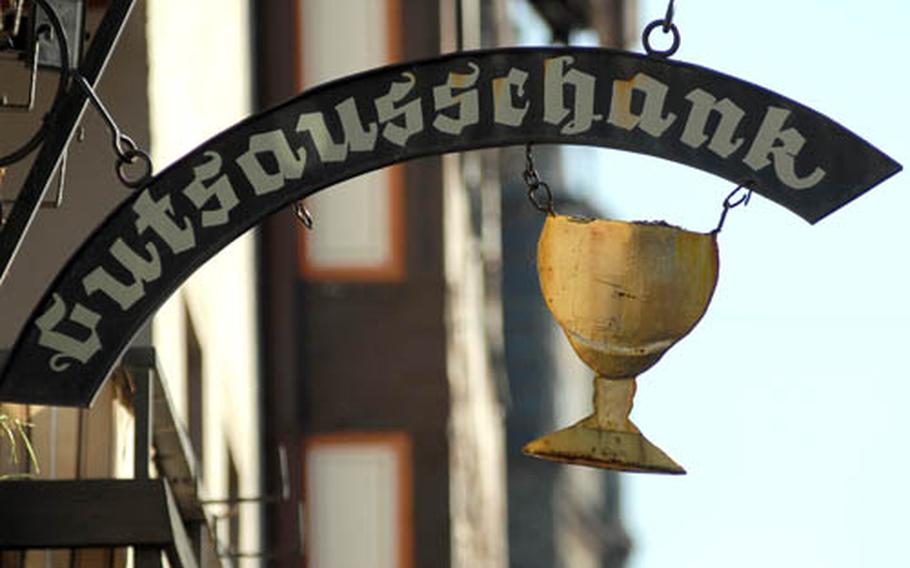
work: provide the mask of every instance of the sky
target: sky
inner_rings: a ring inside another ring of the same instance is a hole
[[[906,221],[910,208],[910,174],[904,171],[814,226],[756,194],[748,207],[732,210],[720,238],[720,277],[711,306],[699,326],[639,379],[633,419],[645,435],[689,470],[687,476],[673,477],[623,473],[623,513],[635,545],[629,568],[815,566],[910,566],[910,499],[908,438],[910,434],[910,272]],[[818,110],[864,138],[904,165],[910,164],[910,144],[907,140],[910,82],[905,54],[910,52],[910,4],[902,0],[768,0],[753,2],[680,0],[674,17],[683,41],[674,59],[709,67],[756,83]],[[574,151],[596,164],[598,176],[589,169],[569,168],[569,184],[619,219],[661,219],[693,230],[708,231],[716,224],[723,198],[733,187],[727,181],[673,162],[616,151],[586,148]],[[641,0],[638,29],[664,14],[666,1]]]

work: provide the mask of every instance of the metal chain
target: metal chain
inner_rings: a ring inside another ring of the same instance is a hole
[[[753,191],[749,186],[753,182],[746,182],[739,185],[727,196],[723,202],[723,207],[719,221],[717,226],[712,233],[717,235],[721,231],[725,222],[729,210],[733,209],[740,206],[747,206],[751,198]],[[737,198],[737,195],[743,191],[745,189],[745,193]]]
[[[663,33],[668,33],[673,25],[673,20],[675,13],[675,0],[669,0],[667,8],[665,15],[662,29]]]
[[[122,132],[110,113],[87,80],[77,72],[73,72],[75,84],[81,88],[104,120],[112,136],[112,147],[117,156],[116,173],[121,182],[126,186],[134,189],[143,187],[151,178],[153,168],[151,159],[148,153],[139,147],[133,139]],[[138,161],[144,166],[139,177],[131,178],[126,171],[125,167]]]
[[[647,53],[650,56],[661,58],[668,58],[675,54],[680,47],[681,39],[680,33],[673,21],[675,14],[675,0],[669,0],[666,12],[664,18],[652,21],[645,27],[642,36],[642,42]],[[672,42],[670,47],[665,50],[656,49],[651,45],[650,36],[659,26],[664,34],[670,33],[672,36]]]
[[[533,206],[538,210],[549,215],[555,215],[552,192],[548,184],[541,180],[533,162],[532,149],[532,144],[528,143],[526,147],[526,167],[522,175],[524,181],[528,188],[528,197]],[[542,201],[540,194],[541,189],[544,194]]]

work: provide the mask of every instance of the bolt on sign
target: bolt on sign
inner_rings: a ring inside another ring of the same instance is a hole
[[[489,50],[461,53],[373,70],[313,88],[277,107],[247,119],[218,135],[153,178],[143,189],[133,194],[95,231],[58,275],[23,331],[0,376],[0,400],[73,406],[89,404],[138,329],[189,275],[223,247],[279,209],[353,176],[417,157],[489,147],[546,143],[600,146],[651,155],[694,167],[750,188],[814,224],[902,169],[899,164],[836,122],[796,102],[742,80],[695,65],[607,49],[569,47]]]

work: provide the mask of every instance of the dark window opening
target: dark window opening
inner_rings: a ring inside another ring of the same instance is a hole
[[[239,492],[239,475],[233,453],[228,449],[228,498],[230,503],[232,503],[229,519],[229,550],[235,552],[239,550],[240,542],[240,516],[237,504],[240,497]]]
[[[189,311],[185,311],[186,373],[186,381],[188,412],[188,425],[189,435],[198,468],[197,477],[202,477],[204,458],[204,390],[203,367],[203,352]]]

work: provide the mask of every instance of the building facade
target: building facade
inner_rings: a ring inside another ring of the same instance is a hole
[[[262,546],[262,481],[261,406],[255,234],[247,234],[194,274],[138,335],[90,409],[3,404],[0,413],[26,424],[35,459],[27,457],[24,444],[0,448],[4,510],[0,513],[4,545],[23,549],[0,553],[2,566],[93,566],[160,565],[164,556],[172,566],[258,564]],[[187,3],[174,1],[136,2],[97,92],[121,130],[150,152],[157,171],[252,111],[253,93],[251,5],[245,0]],[[116,179],[109,130],[91,106],[81,119],[82,132],[69,147],[60,206],[42,207],[0,291],[0,310],[4,313],[0,347],[6,353],[57,270],[89,233],[130,191]],[[11,145],[31,130],[49,106],[57,73],[41,70],[34,113],[5,114],[4,139]],[[0,189],[7,212],[28,168],[28,163],[9,166]],[[91,38],[112,2],[86,2],[86,31]],[[6,60],[0,70],[0,85],[11,90],[21,86],[23,66]]]
[[[483,167],[488,158],[477,155],[422,159],[354,179],[306,202],[316,222],[313,231],[306,231],[289,211],[268,221],[263,230],[263,270],[267,308],[266,329],[270,413],[267,428],[270,445],[285,444],[301,456],[298,489],[305,511],[305,560],[308,566],[359,565],[386,566],[506,566],[502,406],[493,361],[487,313],[500,310],[486,293],[485,236],[498,235],[498,217],[493,216],[482,229],[474,209],[481,190],[478,179],[468,188],[464,178],[467,168]],[[461,47],[457,33],[460,2],[383,1],[370,3],[285,2],[265,10],[262,28],[282,33],[261,33],[261,57],[272,62],[263,83],[275,87],[262,102],[265,107],[314,84],[395,61],[426,58]],[[295,537],[293,502],[273,516],[269,533],[274,548],[286,548]],[[470,29],[478,30],[472,47],[479,47],[480,11]]]
[[[542,306],[529,256],[541,217],[528,205],[521,181],[522,149],[496,149],[420,159],[359,177],[299,204],[316,220],[313,230],[305,229],[292,209],[276,213],[257,230],[238,239],[186,281],[137,337],[90,410],[3,405],[2,413],[28,424],[36,457],[1,466],[0,494],[14,494],[23,510],[52,509],[49,500],[29,493],[50,480],[70,480],[52,487],[74,519],[91,512],[76,497],[80,491],[123,496],[101,512],[121,514],[126,527],[145,518],[137,504],[160,496],[162,537],[125,529],[116,535],[116,520],[48,536],[54,525],[25,530],[13,513],[0,513],[9,541],[23,550],[0,554],[1,566],[64,565],[96,566],[161,565],[163,551],[170,565],[386,566],[391,567],[622,566],[629,545],[619,521],[617,477],[533,460],[520,455],[520,445],[563,422],[587,396],[588,380]],[[264,1],[138,2],[98,91],[122,129],[150,152],[158,171],[224,128],[322,82],[393,62],[427,58],[450,52],[514,44],[532,12],[555,41],[566,41],[576,30],[591,29],[620,46],[630,1],[601,3],[503,0]],[[106,125],[90,108],[84,118],[84,142],[71,144],[62,206],[42,211],[0,292],[0,309],[11,323],[0,330],[0,348],[8,350],[57,268],[126,194],[114,175]],[[560,183],[560,152],[540,149],[542,169],[554,185]],[[23,169],[8,168],[0,192],[12,201]],[[88,2],[87,29],[92,32],[110,2]],[[38,82],[39,104],[47,102],[54,76],[43,72]],[[35,125],[14,117],[14,131]]]
[[[520,262],[534,245],[540,214],[528,205],[521,181],[523,150],[499,149],[417,160],[355,179],[305,201],[316,226],[308,232],[289,210],[270,219],[263,227],[264,322],[269,412],[266,429],[269,447],[295,447],[300,459],[295,499],[304,504],[304,553],[306,566],[622,566],[630,544],[619,520],[617,476],[535,461],[520,454],[521,445],[568,419],[569,411],[588,403],[590,376],[573,358],[542,304],[534,268]],[[612,16],[628,17],[630,3],[575,10],[569,3],[545,2],[384,0],[369,5],[312,1],[277,3],[264,10],[260,23],[260,84],[268,86],[260,105],[269,107],[309,86],[395,61],[426,58],[457,50],[512,45],[520,38],[528,11],[550,16],[538,19],[552,38],[580,29],[595,29],[619,47],[626,28]],[[293,501],[270,515],[270,547],[285,550],[299,539]],[[559,184],[559,151],[540,150],[552,166],[552,181]],[[608,18],[613,28],[596,28],[597,16]]]

